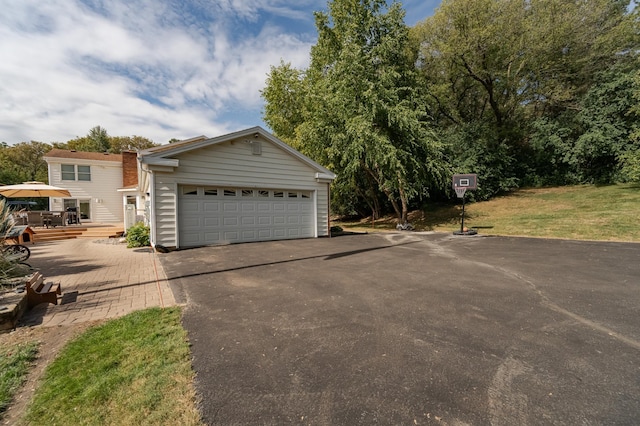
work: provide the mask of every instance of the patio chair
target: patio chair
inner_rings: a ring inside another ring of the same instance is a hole
[[[53,227],[59,226],[63,226],[65,225],[66,213],[65,214],[57,215],[53,215],[50,217],[50,221],[49,225]]]
[[[27,218],[28,226],[33,227],[43,227],[44,225],[43,219],[41,213],[42,212],[27,212]]]
[[[24,215],[21,213],[15,213],[13,214],[15,225],[19,226],[28,225],[28,221],[26,216],[22,216]]]

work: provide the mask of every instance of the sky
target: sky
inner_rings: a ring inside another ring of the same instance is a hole
[[[0,0],[0,140],[11,145],[32,140],[49,143],[62,142],[86,135],[94,126],[101,126],[112,136],[143,136],[163,145],[173,138],[184,139],[200,135],[213,137],[258,125],[268,129],[262,118],[263,101],[259,95],[271,66],[276,66],[283,60],[298,68],[307,68],[311,48],[318,40],[312,12],[328,10],[326,0]],[[406,23],[411,26],[431,15],[441,0],[405,0]]]

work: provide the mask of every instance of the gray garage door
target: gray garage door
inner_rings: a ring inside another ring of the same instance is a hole
[[[181,247],[272,240],[314,237],[314,205],[311,191],[225,188],[221,187],[181,186],[179,192],[179,238]]]

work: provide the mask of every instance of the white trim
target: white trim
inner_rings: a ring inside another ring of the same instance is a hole
[[[155,201],[155,177],[153,173],[149,170],[150,198],[150,232],[151,246],[155,247],[157,240],[156,210]]]

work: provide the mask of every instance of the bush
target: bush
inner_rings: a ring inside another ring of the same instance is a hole
[[[141,247],[145,247],[150,246],[150,229],[141,222],[137,223],[128,230],[126,235],[127,247],[130,248]]]

